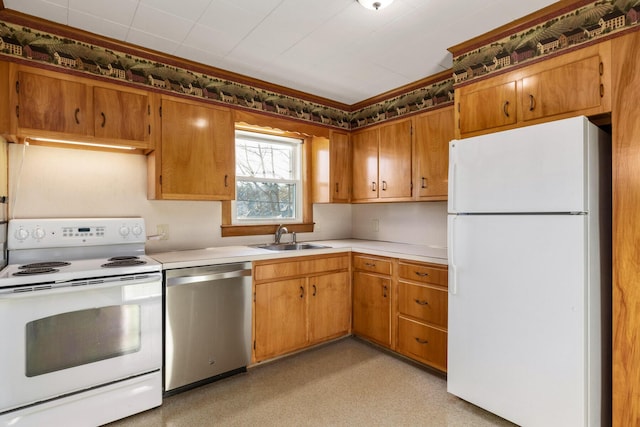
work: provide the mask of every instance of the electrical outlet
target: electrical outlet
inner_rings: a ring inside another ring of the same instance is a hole
[[[379,220],[377,219],[372,219],[371,222],[371,227],[373,232],[378,232],[379,230]]]
[[[159,240],[168,240],[169,238],[169,225],[167,224],[160,224],[158,225],[157,226],[157,234],[161,236]]]

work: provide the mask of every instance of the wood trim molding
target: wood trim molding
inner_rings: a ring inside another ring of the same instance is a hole
[[[595,0],[561,0],[546,7],[488,32],[466,41],[448,48],[448,50],[455,57],[483,46],[522,30],[541,22],[552,16],[564,13],[593,2]]]

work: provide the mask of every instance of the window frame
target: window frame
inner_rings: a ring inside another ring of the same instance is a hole
[[[329,130],[325,128],[280,118],[275,118],[242,111],[235,111],[235,129],[239,129],[275,135],[286,136],[304,139],[301,148],[301,161],[300,168],[303,192],[302,199],[302,223],[296,223],[282,222],[290,232],[302,233],[314,231],[311,177],[311,142],[313,136],[329,136]],[[274,234],[279,224],[239,225],[232,223],[232,208],[230,200],[221,201],[221,237],[235,237]],[[286,132],[280,129],[288,129]]]
[[[239,176],[236,170],[236,200],[238,195],[237,186],[239,182],[266,182],[286,184],[295,184],[295,212],[293,218],[261,218],[242,219],[237,217],[237,200],[231,201],[232,214],[231,221],[233,225],[241,226],[244,225],[278,225],[283,223],[294,224],[303,222],[303,200],[304,188],[302,176],[303,163],[302,148],[305,142],[303,137],[297,136],[290,136],[274,135],[267,133],[235,128],[236,141],[239,133],[247,137],[245,139],[291,147],[293,157],[291,167],[291,172],[292,178],[285,179]],[[237,161],[237,145],[233,145],[236,152],[236,163]]]

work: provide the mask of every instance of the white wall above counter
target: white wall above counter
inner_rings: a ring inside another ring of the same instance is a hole
[[[350,251],[374,255],[445,265],[447,264],[447,248],[439,246],[420,245],[353,239],[343,239],[341,240],[328,240],[308,242],[328,247],[320,249],[311,249],[287,251],[275,251],[249,246],[232,246],[216,247],[194,250],[175,251],[151,254],[153,258],[162,263],[164,269],[172,269],[237,262],[262,260],[346,252]]]

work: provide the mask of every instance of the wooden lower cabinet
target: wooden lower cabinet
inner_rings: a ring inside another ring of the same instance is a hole
[[[362,336],[384,346],[391,347],[391,278],[379,275],[358,271],[353,272],[353,328],[354,334]]]
[[[446,371],[447,361],[447,331],[432,327],[427,324],[400,315],[398,322],[398,330],[397,351],[409,357],[443,371]]]
[[[349,256],[345,255],[315,256],[254,262],[254,361],[258,362],[294,351],[330,339],[346,335],[351,331],[351,286],[349,278]]]
[[[446,266],[405,261],[400,260],[398,264],[397,321],[397,331],[396,350],[400,353],[442,371],[447,371],[447,337],[448,309],[447,270]]]

